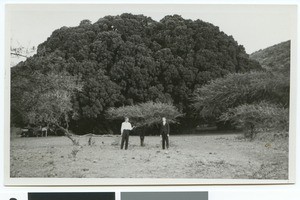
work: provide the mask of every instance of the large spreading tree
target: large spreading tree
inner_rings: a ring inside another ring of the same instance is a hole
[[[191,117],[193,112],[190,106],[190,99],[194,91],[211,80],[225,76],[231,73],[239,73],[261,69],[259,63],[250,59],[244,48],[235,41],[233,37],[227,35],[212,24],[199,20],[183,19],[180,15],[166,16],[158,22],[146,16],[125,13],[117,16],[107,16],[92,24],[89,20],[84,20],[76,27],[63,27],[54,31],[48,39],[38,46],[37,54],[12,68],[12,96],[23,98],[21,91],[13,87],[17,85],[23,85],[26,90],[30,90],[31,85],[23,84],[31,80],[27,79],[33,71],[45,74],[55,70],[64,70],[71,76],[81,77],[83,86],[81,92],[76,92],[72,105],[79,117],[71,121],[71,126],[75,130],[88,132],[96,130],[106,130],[110,127],[106,123],[105,111],[110,107],[117,107],[142,103],[149,101],[167,103],[171,103],[182,112],[186,113],[186,118]],[[12,122],[16,124],[24,123],[15,107],[22,107],[18,99],[12,98]]]

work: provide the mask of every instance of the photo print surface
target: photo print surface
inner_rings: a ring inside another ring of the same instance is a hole
[[[72,4],[25,5],[19,4],[6,6],[7,72],[7,112],[6,177],[7,183],[42,184],[46,183],[63,184],[68,182],[51,183],[51,179],[74,180],[71,184],[119,184],[228,183],[288,183],[293,182],[294,160],[294,136],[293,113],[289,112],[293,101],[293,88],[291,81],[296,25],[296,6],[288,5],[177,5],[152,4],[144,5],[134,4],[130,5]]]

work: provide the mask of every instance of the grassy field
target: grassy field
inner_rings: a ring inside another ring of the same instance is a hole
[[[288,179],[288,139],[284,138],[273,140],[256,140],[251,142],[243,139],[240,134],[191,135],[170,136],[170,148],[167,150],[161,150],[160,139],[158,136],[150,136],[145,138],[145,147],[139,147],[139,137],[135,136],[129,137],[129,150],[120,150],[119,143],[119,138],[116,136],[98,136],[93,139],[94,145],[88,146],[88,137],[78,137],[81,147],[73,146],[70,140],[65,137],[21,138],[11,138],[11,156],[10,154],[11,177],[60,177],[69,178],[73,177],[82,178],[202,178],[217,179],[221,178],[232,179]]]

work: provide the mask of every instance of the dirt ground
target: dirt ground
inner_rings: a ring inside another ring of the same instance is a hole
[[[170,148],[167,150],[161,150],[160,137],[156,136],[149,136],[145,138],[145,147],[139,146],[140,142],[138,136],[131,136],[129,139],[129,150],[120,150],[119,139],[117,136],[98,136],[93,138],[91,146],[88,146],[88,137],[77,137],[81,146],[74,146],[68,138],[64,137],[22,138],[15,138],[11,139],[10,172],[12,177],[58,177],[69,178],[73,177],[80,178],[192,178],[225,179],[288,179],[288,139],[284,138],[269,142],[263,140],[247,141],[237,134],[216,134],[212,135],[188,135],[170,136]]]

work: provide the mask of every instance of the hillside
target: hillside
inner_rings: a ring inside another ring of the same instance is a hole
[[[250,55],[250,59],[251,58],[259,62],[262,66],[263,67],[267,69],[283,71],[289,71],[290,67],[290,41],[286,41],[261,50],[255,52]]]

